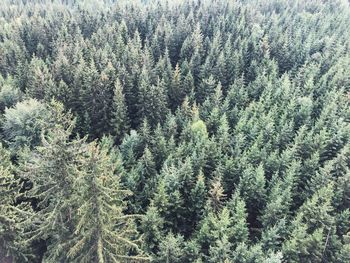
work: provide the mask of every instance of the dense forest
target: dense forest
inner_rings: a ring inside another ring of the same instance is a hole
[[[0,11],[0,263],[33,262],[62,262],[251,263],[349,263],[350,259],[350,8],[347,0],[186,0],[182,1],[44,0],[1,0]]]

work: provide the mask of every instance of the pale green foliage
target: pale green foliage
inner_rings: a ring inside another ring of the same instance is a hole
[[[37,199],[36,209],[39,211],[31,218],[32,226],[26,230],[29,237],[29,241],[33,241],[41,239],[49,239],[48,248],[44,258],[55,261],[64,259],[66,251],[65,242],[69,236],[72,225],[72,215],[74,208],[71,202],[71,198],[73,191],[73,184],[78,172],[77,167],[77,157],[82,151],[85,143],[81,140],[69,141],[74,122],[69,114],[64,114],[61,104],[56,104],[56,116],[60,121],[56,123],[54,127],[46,131],[42,138],[42,146],[37,147],[36,150],[29,154],[22,154],[21,159],[21,178],[30,181],[33,185],[26,194],[27,197]]]
[[[177,236],[171,233],[170,232],[160,244],[160,251],[158,255],[159,261],[157,262],[162,263],[179,263],[183,262],[184,252],[184,241],[182,236],[178,235]]]
[[[130,237],[138,235],[133,221],[138,216],[132,215],[124,215],[123,211],[126,205],[123,199],[129,194],[128,191],[122,190],[119,185],[120,175],[115,173],[116,165],[109,156],[107,149],[101,148],[95,143],[92,143],[87,146],[87,151],[79,160],[81,168],[76,181],[74,183],[76,191],[74,195],[77,213],[74,217],[76,221],[74,228],[74,232],[71,237],[74,245],[69,249],[67,254],[69,262],[96,262],[101,263],[105,262],[144,261],[148,261],[148,257],[140,255],[141,251],[138,244],[141,240],[131,240]]]
[[[13,108],[9,108],[5,110],[3,127],[5,138],[11,149],[15,151],[26,145],[32,147],[38,145],[40,142],[40,135],[48,120],[47,118],[48,114],[47,113],[48,109],[47,109],[46,105],[34,99],[30,99],[22,102],[17,103]]]
[[[208,134],[207,129],[205,123],[201,120],[197,120],[191,124],[191,130],[193,134],[194,138],[199,139],[203,138],[207,138],[208,136]]]
[[[1,86],[1,83],[0,85],[0,112],[2,112],[6,109],[4,108],[9,108],[13,106],[18,102],[20,101],[23,95],[20,90],[16,88],[9,84],[5,84]]]
[[[23,241],[23,227],[27,224],[26,219],[31,215],[30,208],[23,206],[16,206],[15,204],[18,193],[19,195],[20,186],[19,182],[13,174],[13,165],[11,164],[9,152],[5,150],[0,143],[0,221],[0,260],[10,260],[21,261],[26,260],[26,256],[24,250],[25,245]]]

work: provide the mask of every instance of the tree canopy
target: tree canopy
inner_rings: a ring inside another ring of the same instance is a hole
[[[319,1],[285,0],[142,0],[138,1],[114,0],[3,0],[0,9],[0,262],[136,262],[281,263],[350,262],[350,4],[347,0]]]

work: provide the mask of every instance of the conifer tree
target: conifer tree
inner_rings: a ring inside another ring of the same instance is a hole
[[[215,177],[211,185],[211,187],[209,191],[209,204],[214,212],[215,213],[219,212],[221,210],[222,206],[222,204],[226,196],[224,192],[224,190],[221,183],[221,178],[219,177]]]
[[[159,247],[158,247],[164,236],[164,230],[163,232],[164,223],[164,219],[160,216],[158,211],[156,207],[151,203],[146,213],[142,219],[141,226],[142,231],[144,234],[143,239],[144,239],[146,251],[147,251],[154,254],[159,251]]]
[[[191,219],[192,223],[194,226],[199,223],[200,220],[202,219],[207,198],[207,192],[206,188],[204,175],[202,171],[200,171],[197,177],[197,180],[194,186],[191,191],[190,195],[191,209]]]
[[[69,141],[72,132],[74,121],[71,115],[64,113],[62,104],[56,104],[56,119],[59,120],[54,126],[43,133],[41,146],[38,146],[34,152],[30,154],[26,154],[21,157],[21,178],[30,182],[32,186],[26,193],[26,198],[31,198],[36,200],[35,209],[37,212],[30,218],[32,226],[25,231],[29,237],[28,242],[37,241],[41,239],[47,241],[47,250],[44,256],[45,260],[66,260],[66,247],[64,244],[69,237],[73,229],[73,218],[74,204],[71,199],[74,191],[73,184],[78,168],[76,164],[78,156],[84,147],[84,140],[79,140]]]
[[[228,241],[232,236],[233,232],[232,231],[231,222],[232,218],[231,218],[229,210],[225,207],[219,212],[215,213],[209,209],[209,211],[201,223],[197,238],[199,244],[201,245],[202,251],[208,258],[208,259],[215,254],[215,257],[220,256],[220,250],[224,250],[226,252],[230,251],[232,244]]]
[[[22,205],[16,205],[21,186],[19,180],[13,175],[13,166],[10,160],[10,154],[0,143],[0,194],[2,197],[0,203],[0,259],[7,262],[27,261],[29,256],[25,251],[26,245],[24,241],[23,229],[29,224],[26,219],[31,215],[31,209],[24,204]]]
[[[196,92],[196,100],[198,103],[202,103],[204,102],[206,98],[215,93],[215,89],[217,85],[217,83],[212,75],[211,75],[207,78],[203,79],[203,80],[198,88],[198,89]]]
[[[162,262],[171,263],[169,262],[178,263],[183,262],[184,250],[184,246],[183,248],[184,241],[182,236],[180,235],[175,235],[171,233],[169,233],[161,243],[160,246],[160,250],[158,254],[158,258],[157,262]]]
[[[29,65],[28,80],[26,87],[26,93],[33,98],[39,99],[45,99],[49,100],[53,94],[54,83],[50,72],[47,66],[44,61],[37,57],[33,57]]]
[[[268,200],[264,211],[262,217],[262,224],[266,227],[272,226],[277,223],[284,218],[288,216],[290,207],[292,202],[292,192],[294,184],[293,182],[295,174],[295,169],[297,169],[297,164],[293,163],[288,171],[285,176],[284,180],[277,178],[272,178],[272,183],[275,183],[271,187],[271,191],[268,197]]]
[[[92,0],[40,1],[2,0],[0,8],[0,153],[0,262],[130,262],[146,260],[145,250],[155,262],[209,263],[214,262],[233,263],[330,262],[341,263],[349,261],[350,181],[349,142],[350,90],[350,6],[347,0],[325,1],[287,1],[205,0],[171,1],[104,1]],[[72,113],[65,114],[62,106]]]
[[[129,123],[127,107],[125,103],[125,97],[123,93],[123,88],[121,83],[119,79],[117,79],[115,83],[114,94],[112,108],[113,112],[112,113],[111,125],[112,129],[112,134],[116,136],[117,141],[121,141],[124,134],[128,131],[129,127]]]
[[[138,115],[141,119],[146,118],[151,126],[154,127],[160,122],[161,123],[165,120],[166,110],[167,104],[165,94],[165,82],[158,80],[157,85],[152,85],[148,76],[149,72],[146,68],[143,68],[139,87],[138,96]]]
[[[333,209],[331,205],[331,201],[333,194],[333,185],[329,184],[322,188],[313,195],[311,199],[307,200],[303,206],[299,210],[295,218],[292,223],[292,231],[290,237],[283,245],[283,254],[285,255],[285,259],[291,262],[312,262],[326,260],[324,259],[332,260],[333,255],[333,251],[329,250],[327,252],[327,247],[332,247],[334,240],[334,219],[331,213]]]
[[[9,145],[12,150],[17,151],[21,148],[25,146],[32,148],[40,144],[40,135],[43,130],[49,125],[50,121],[48,114],[44,114],[50,109],[45,104],[40,102],[35,99],[30,99],[18,103],[12,108],[5,109],[3,128],[4,135],[5,139]]]
[[[343,236],[343,243],[338,253],[337,252],[336,261],[337,263],[344,262],[346,262],[350,260],[350,236],[349,232],[348,234]]]
[[[124,199],[128,192],[121,189],[119,184],[120,176],[115,174],[115,165],[105,149],[100,147],[95,143],[91,143],[87,149],[86,155],[79,159],[82,167],[74,184],[80,191],[75,194],[74,199],[77,212],[74,216],[76,222],[71,240],[72,241],[67,254],[69,260],[73,262],[116,262],[132,260],[137,261],[147,261],[149,258],[143,255],[138,244],[139,240],[131,240],[137,233],[134,221],[136,215],[128,215],[124,214],[125,204]]]
[[[22,99],[23,95],[19,88],[16,88],[14,85],[13,80],[9,79],[3,80],[0,76],[0,113],[4,112],[6,108],[10,108],[12,107],[18,102]]]
[[[231,214],[231,220],[232,218],[231,225],[231,230],[232,232],[229,241],[233,246],[237,246],[240,243],[247,243],[248,241],[248,236],[249,232],[247,220],[248,214],[247,214],[245,202],[242,199],[236,192],[231,199],[227,204],[227,206]]]
[[[151,152],[154,153],[154,160],[156,165],[156,169],[159,170],[167,157],[168,157],[169,154],[168,143],[161,125],[159,124],[158,124],[156,129],[155,129],[153,138],[151,145],[152,145],[151,150],[152,148]],[[171,122],[174,120],[166,119],[170,122],[167,123],[172,126]]]
[[[156,189],[156,183],[157,173],[153,156],[148,147],[146,146],[143,154],[139,160],[136,166],[130,173],[126,179],[126,185],[131,192],[136,192],[141,193],[136,196],[132,196],[130,199],[135,211],[139,212],[143,210],[148,204],[154,193]]]
[[[261,209],[265,204],[265,182],[266,184],[264,173],[264,168],[260,165],[255,169],[251,167],[244,171],[240,180],[238,187],[240,194],[244,200],[248,204],[247,208],[249,215],[248,221],[251,223],[256,221],[257,216],[261,214]]]
[[[177,63],[173,74],[172,81],[170,86],[169,95],[169,100],[171,103],[170,105],[173,110],[174,111],[181,103],[182,102],[185,95],[182,89],[181,84],[181,72],[178,64]]]

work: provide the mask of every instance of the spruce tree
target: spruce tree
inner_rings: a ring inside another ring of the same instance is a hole
[[[30,217],[32,226],[26,230],[26,234],[29,238],[27,242],[42,240],[46,241],[47,250],[44,256],[44,260],[51,260],[55,261],[66,260],[66,240],[70,237],[74,226],[73,217],[75,206],[72,202],[72,196],[74,192],[73,184],[78,172],[77,161],[84,147],[84,139],[69,141],[75,123],[70,114],[65,114],[61,104],[56,104],[56,116],[59,121],[52,128],[45,131],[42,135],[42,143],[31,153],[22,155],[21,159],[21,178],[30,182],[32,186],[26,193],[26,197],[32,199],[36,200],[35,205],[36,213]]]
[[[17,199],[19,197],[21,186],[19,179],[13,174],[14,168],[10,160],[10,154],[0,143],[0,193],[1,197],[0,206],[0,259],[5,262],[19,262],[28,260],[29,252],[25,252],[26,248],[26,245],[24,241],[23,229],[30,224],[26,219],[32,215],[30,207],[24,203],[19,205]]]
[[[115,83],[114,94],[112,106],[112,111],[113,109],[112,116],[113,116],[111,120],[112,133],[116,138],[116,140],[120,142],[122,139],[125,133],[128,132],[129,127],[129,123],[127,107],[125,103],[125,97],[123,93],[123,88],[121,83],[119,79],[117,79]]]
[[[132,240],[137,234],[137,232],[134,220],[137,216],[124,214],[125,207],[126,203],[123,199],[128,195],[128,191],[121,189],[119,181],[121,177],[117,173],[115,165],[112,161],[106,149],[100,147],[94,142],[87,146],[87,150],[85,154],[78,159],[81,169],[74,184],[78,191],[74,195],[74,201],[77,211],[74,217],[75,222],[74,231],[71,236],[71,244],[68,250],[67,257],[72,262],[116,262],[133,260],[136,261],[147,261],[150,259],[143,254],[138,245],[139,240]]]
[[[164,223],[164,219],[160,216],[158,211],[156,207],[155,207],[153,203],[151,203],[146,213],[142,219],[141,226],[142,231],[144,234],[143,238],[145,243],[145,247],[147,252],[155,254],[159,251],[159,245],[162,240],[164,236],[164,229],[163,231]]]
[[[285,259],[291,262],[312,262],[326,260],[332,260],[334,251],[328,248],[333,246],[334,238],[334,218],[332,214],[333,207],[331,205],[331,201],[333,194],[333,185],[330,184],[325,186],[318,191],[301,207],[292,223],[292,231],[289,238],[283,243],[283,254],[285,255]]]
[[[175,235],[171,233],[170,232],[160,244],[160,250],[158,254],[158,258],[156,262],[174,263],[178,263],[183,262],[184,258],[184,246],[183,248],[184,242],[183,237],[180,235]]]

